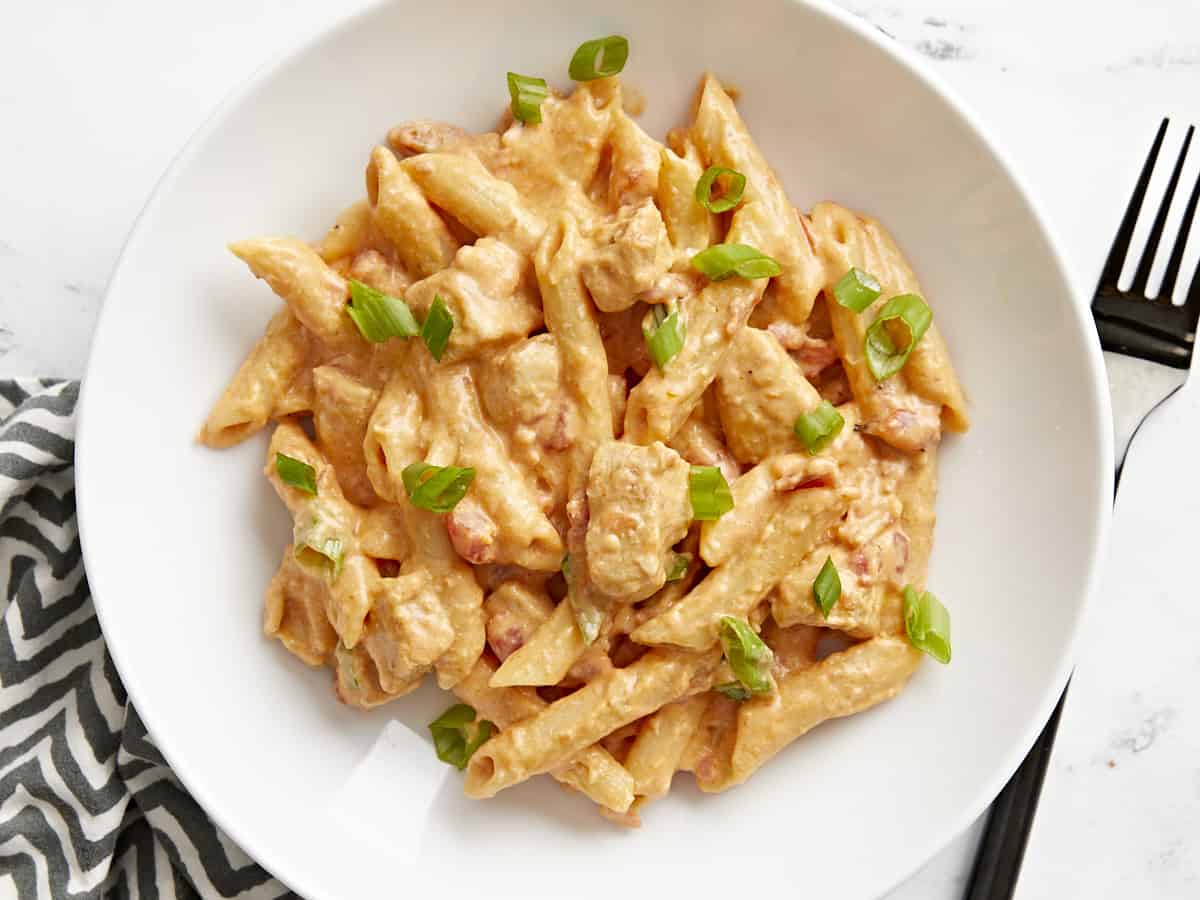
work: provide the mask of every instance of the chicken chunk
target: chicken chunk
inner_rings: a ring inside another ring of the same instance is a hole
[[[605,594],[631,603],[650,596],[665,583],[670,548],[686,535],[691,516],[688,481],[689,465],[674,451],[658,441],[648,447],[610,441],[597,449],[591,466],[587,488],[589,519],[586,541],[589,574],[596,587]]]
[[[597,307],[606,312],[625,310],[637,301],[638,295],[653,288],[668,271],[673,261],[674,253],[665,225],[653,201],[648,199],[635,206],[623,206],[613,222],[600,227],[593,236],[595,248],[581,266],[581,275]]]

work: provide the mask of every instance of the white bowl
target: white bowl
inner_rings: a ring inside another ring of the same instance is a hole
[[[1062,689],[1109,512],[1112,470],[1106,388],[1092,325],[1072,298],[1059,255],[1026,193],[963,107],[905,53],[864,24],[824,5],[775,0],[565,3],[560,0],[381,5],[294,51],[230,99],[177,159],[142,215],[112,280],[89,364],[78,447],[79,508],[87,568],[109,646],[134,703],[177,774],[219,824],[253,856],[307,898],[370,897],[454,889],[523,897],[608,897],[617,892],[712,896],[725,887],[843,897],[876,896],[908,874],[979,814],[1016,767]],[[207,409],[265,323],[274,301],[223,248],[231,238],[283,232],[316,238],[344,204],[362,195],[366,155],[388,126],[404,119],[431,116],[485,130],[506,103],[505,70],[545,74],[565,88],[567,59],[581,40],[615,31],[632,37],[627,78],[650,99],[643,122],[654,135],[683,120],[698,77],[708,67],[741,89],[744,118],[799,206],[830,198],[879,216],[893,231],[921,278],[971,400],[974,430],[945,442],[931,585],[954,614],[954,663],[924,665],[899,699],[861,716],[821,726],[732,793],[702,797],[684,776],[634,834],[607,825],[580,800],[541,778],[483,804],[462,799],[459,773],[434,761],[424,725],[449,701],[430,688],[365,715],[336,703],[327,673],[310,670],[260,634],[261,596],[290,532],[287,517],[261,476],[264,439],[218,454],[192,443]]]

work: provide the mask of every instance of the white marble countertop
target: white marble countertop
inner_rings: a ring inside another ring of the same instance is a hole
[[[314,0],[217,0],[187,5],[150,0],[45,0],[6,6],[0,40],[0,233],[0,373],[81,376],[100,299],[126,235],[158,177],[214,105],[267,59],[365,0],[349,0],[338,6]],[[1193,0],[1118,0],[840,0],[845,7],[921,54],[975,108],[1037,196],[1061,240],[1076,286],[1090,290],[1154,128],[1164,114],[1200,123],[1200,4]],[[1091,850],[1124,873],[1122,896],[1140,896],[1137,866],[1172,855],[1176,873],[1196,873],[1197,834],[1182,829],[1191,817],[1148,818],[1146,827]],[[948,900],[962,895],[979,830],[978,823],[891,896],[891,900]],[[1022,900],[1067,896],[1041,887],[1040,866],[1050,866],[1054,850],[1040,847],[1021,879]],[[1136,719],[1095,731],[1130,735],[1130,753],[1153,752],[1141,732],[1156,725]],[[1196,896],[1197,889],[1157,872],[1155,897]],[[1094,766],[1074,775],[1078,794],[1080,778],[1107,779],[1109,766]],[[1200,783],[1200,765],[1193,761],[1187,784]]]

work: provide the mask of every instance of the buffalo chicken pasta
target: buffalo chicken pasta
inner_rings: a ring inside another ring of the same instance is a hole
[[[936,458],[942,431],[967,429],[966,402],[914,272],[879,221],[829,202],[799,212],[749,134],[730,94],[713,75],[702,79],[689,122],[658,143],[635,122],[617,76],[629,51],[624,37],[585,42],[569,65],[574,91],[560,96],[538,78],[509,73],[510,110],[500,131],[478,135],[432,120],[399,124],[366,156],[366,198],[348,207],[316,244],[288,237],[241,240],[230,248],[283,301],[204,423],[199,440],[214,448],[233,446],[273,422],[265,473],[295,524],[267,593],[264,629],[308,665],[330,667],[338,699],[364,709],[398,699],[431,675],[458,699],[430,728],[437,757],[465,771],[465,793],[481,799],[543,772],[591,799],[609,819],[631,826],[683,769],[707,792],[735,786],[808,729],[895,697],[925,654],[950,661],[949,613],[924,587],[934,524]]]

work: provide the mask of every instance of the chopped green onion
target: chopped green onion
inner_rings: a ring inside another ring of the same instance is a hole
[[[724,655],[740,684],[753,694],[767,693],[775,687],[770,671],[775,658],[771,650],[744,620],[727,615],[720,618],[719,633]]]
[[[276,453],[276,471],[282,481],[292,487],[315,496],[317,492],[314,467],[300,460],[281,453]]]
[[[721,167],[714,166],[707,168],[695,187],[695,199],[707,210],[714,213],[721,213],[733,209],[741,201],[746,183],[746,176],[737,170]],[[715,198],[711,196],[711,190],[717,179],[723,175],[728,177],[728,187],[723,194]]]
[[[541,105],[548,95],[547,83],[544,79],[507,72],[507,81],[511,99],[511,110],[515,119],[522,122],[536,124],[542,122]]]
[[[571,556],[568,554],[563,557],[561,568],[567,587],[567,600],[570,604],[577,627],[586,644],[591,645],[598,637],[605,618],[605,611],[593,603],[585,603],[578,584],[573,577],[573,566]]]
[[[428,726],[434,741],[435,751],[438,759],[461,770],[465,768],[475,751],[490,738],[496,729],[492,722],[485,720],[476,721],[476,710],[467,704],[454,704]]]
[[[689,475],[689,491],[694,519],[704,521],[716,520],[735,506],[729,486],[719,468],[712,466],[692,466]]]
[[[425,321],[420,331],[420,335],[435,360],[440,361],[448,344],[454,324],[453,317],[441,296],[436,296],[426,316]]]
[[[301,515],[295,520],[293,534],[294,553],[299,561],[316,564],[327,572],[335,580],[341,572],[344,555],[344,547],[341,524],[330,507],[318,500],[308,504]]]
[[[365,339],[375,343],[383,342],[395,337],[412,337],[420,333],[420,327],[408,306],[403,300],[383,293],[355,280],[349,280],[351,303],[347,308],[347,312]]]
[[[709,247],[692,257],[692,266],[714,282],[736,275],[749,279],[774,277],[783,271],[777,262],[751,246],[733,243],[720,243]]]
[[[841,596],[841,587],[840,576],[830,556],[827,558],[813,583],[813,598],[823,617],[827,618],[830,612]]]
[[[869,369],[877,381],[882,381],[894,375],[903,368],[913,348],[927,330],[932,320],[931,310],[920,296],[912,294],[894,296],[884,304],[875,320],[866,332],[865,351]],[[909,332],[909,340],[903,348],[897,348],[887,328],[887,323],[896,320],[902,322]]]
[[[919,593],[912,586],[906,586],[903,592],[905,625],[910,642],[915,648],[928,654],[942,664],[948,664],[951,658],[950,625],[950,615],[942,603],[929,591]]]
[[[660,370],[681,351],[686,337],[686,327],[677,309],[667,313],[663,305],[655,303],[650,312],[652,327],[643,326],[643,334],[649,351],[656,365]]]
[[[686,575],[687,571],[693,560],[692,554],[688,553],[675,554],[675,555],[666,577],[666,582],[675,582],[681,580]]]
[[[402,480],[410,502],[416,507],[438,513],[449,513],[465,495],[475,476],[475,468],[444,467],[418,462],[406,466],[402,472]]]
[[[811,455],[815,455],[830,444],[840,433],[844,425],[844,418],[829,401],[823,400],[815,409],[800,416],[794,426],[794,433],[805,445]]]
[[[834,296],[839,305],[860,313],[872,304],[881,295],[881,286],[874,276],[853,266],[834,286]]]
[[[714,686],[714,690],[732,700],[740,702],[748,699],[752,696],[751,692],[747,689],[738,681],[733,681]]]
[[[622,71],[628,58],[629,44],[627,38],[617,35],[612,35],[607,37],[586,41],[577,48],[569,65],[569,76],[573,81],[589,81],[615,75]]]

